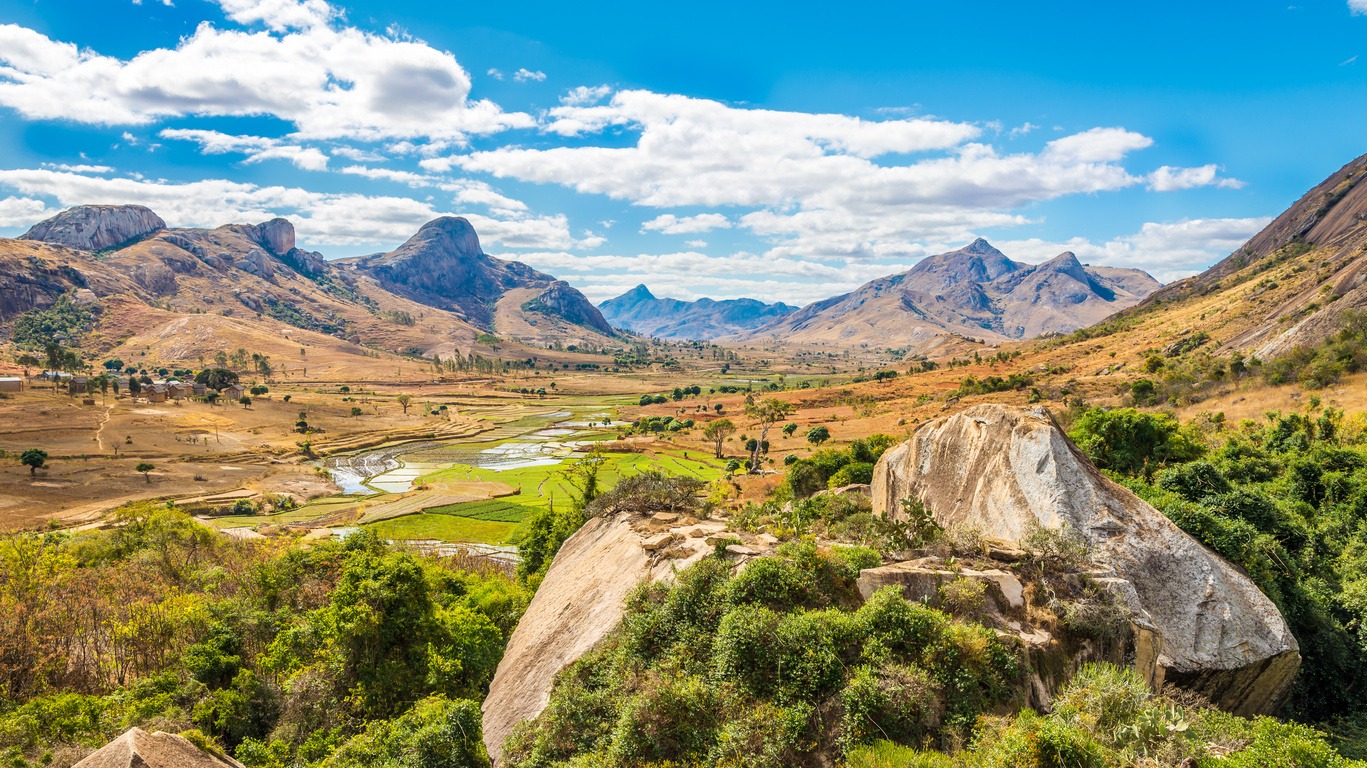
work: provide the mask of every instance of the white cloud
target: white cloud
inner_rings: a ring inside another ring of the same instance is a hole
[[[706,248],[708,244],[705,240],[689,240],[685,242],[685,247],[696,249]]]
[[[31,198],[19,197],[7,197],[0,200],[0,227],[28,227],[56,213],[56,211],[49,209],[43,201]]]
[[[729,229],[732,225],[725,215],[715,213],[706,213],[681,218],[671,214],[664,214],[643,223],[641,227],[641,232],[656,231],[666,234],[693,234],[706,232],[718,229]]]
[[[317,148],[291,144],[275,138],[244,135],[233,135],[211,130],[187,129],[165,129],[158,134],[164,138],[197,142],[203,154],[245,154],[247,163],[256,163],[273,159],[285,160],[304,170],[321,171],[326,169],[329,161],[328,156]]]
[[[1138,232],[1114,238],[1102,243],[1094,243],[1081,237],[1059,243],[1036,239],[999,242],[996,246],[1013,258],[1031,262],[1044,261],[1067,249],[1073,252],[1084,262],[1099,265],[1144,269],[1162,282],[1168,282],[1195,274],[1238,249],[1270,221],[1268,217],[1196,219],[1173,222],[1149,222],[1142,225]]]
[[[1013,128],[1008,131],[1009,138],[1015,139],[1026,135],[1038,129],[1039,126],[1028,121],[1017,127]]]
[[[1367,0],[1348,0],[1348,6],[1351,12],[1356,15],[1367,15]]]
[[[605,105],[552,108],[542,128],[550,134],[588,138],[614,127],[639,134],[633,146],[505,147],[454,157],[449,162],[466,170],[538,183],[552,183],[649,207],[734,206],[756,209],[740,216],[740,225],[775,242],[774,254],[875,259],[924,255],[927,243],[956,241],[978,229],[1019,225],[1029,221],[1010,210],[1063,196],[1120,189],[1145,183],[1146,176],[1130,173],[1120,162],[1130,153],[1153,145],[1152,138],[1120,128],[1099,128],[1055,139],[1037,153],[1002,154],[989,144],[973,142],[982,129],[970,124],[922,118],[870,121],[848,116],[734,108],[714,101],[640,91],[621,91]]]
[[[591,86],[579,86],[570,90],[560,98],[561,104],[569,106],[587,106],[597,103],[611,93],[612,88],[606,85]]]
[[[294,29],[306,30],[327,25],[338,13],[322,0],[212,0],[222,7],[227,17],[240,24],[247,25],[261,23],[275,31]]]
[[[70,164],[45,162],[41,165],[46,168],[63,171],[68,171],[78,173],[109,173],[115,170],[113,167],[105,165],[83,164]]]
[[[471,78],[452,55],[417,41],[324,24],[319,2],[290,3],[285,0],[225,0],[225,7],[242,19],[258,18],[272,29],[258,31],[220,30],[205,22],[173,48],[147,50],[125,60],[82,49],[14,24],[0,25],[0,105],[11,107],[30,119],[62,119],[85,123],[139,125],[170,117],[271,115],[294,124],[300,138],[348,138],[366,140],[386,138],[459,137],[534,125],[530,115],[504,112],[489,100],[470,101]]]
[[[212,227],[234,222],[257,222],[283,215],[295,223],[301,241],[310,247],[357,246],[388,250],[412,235],[425,221],[457,212],[439,210],[428,203],[405,197],[316,192],[295,187],[254,185],[219,179],[182,183],[99,177],[42,169],[0,170],[0,188],[14,189],[23,198],[13,197],[0,206],[0,215],[19,216],[29,211],[41,219],[43,198],[52,198],[60,208],[93,203],[145,204],[163,216],[171,226]],[[504,247],[563,250],[580,247],[564,215],[505,217],[464,212],[486,243]]]
[[[490,68],[486,71],[486,75],[494,79],[502,81],[505,77],[502,71],[496,68]]]
[[[1218,166],[1210,164],[1204,166],[1187,168],[1162,165],[1148,176],[1148,188],[1161,192],[1187,189],[1206,186],[1237,189],[1245,186],[1244,182],[1231,178],[1217,178]]]
[[[360,176],[374,180],[390,181],[416,188],[438,186],[440,181],[432,177],[411,172],[382,168],[376,168],[358,165],[340,168],[341,173]]]
[[[524,82],[533,81],[540,82],[546,80],[546,74],[541,71],[532,71],[525,68],[520,68],[514,73],[513,77],[516,82]]]
[[[379,153],[350,146],[335,146],[331,150],[331,155],[343,157],[358,162],[377,162],[385,160],[385,156]]]

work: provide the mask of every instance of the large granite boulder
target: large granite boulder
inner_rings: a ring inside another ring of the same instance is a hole
[[[520,722],[536,718],[548,704],[555,675],[589,651],[621,623],[626,596],[642,582],[672,579],[673,575],[715,549],[706,539],[724,528],[722,523],[680,521],[673,513],[646,518],[621,514],[592,519],[561,545],[543,581],[511,637],[483,705],[483,739],[491,759],[498,763],[504,742]]]
[[[139,205],[86,205],[71,208],[33,226],[21,239],[34,240],[85,250],[98,251],[120,246],[165,228],[165,222],[149,208]]]
[[[230,758],[205,752],[183,737],[163,732],[148,733],[136,727],[129,730],[116,739],[77,763],[73,768],[244,768],[239,762]]]
[[[1035,528],[1072,529],[1086,541],[1097,564],[1132,584],[1140,604],[1132,609],[1161,636],[1161,647],[1150,677],[1156,688],[1166,682],[1201,693],[1220,707],[1244,716],[1274,711],[1285,698],[1300,663],[1298,645],[1277,608],[1245,574],[1186,534],[1150,505],[1101,474],[1069,440],[1044,409],[980,404],[961,413],[924,424],[907,442],[888,451],[876,466],[872,488],[874,513],[901,517],[904,499],[920,500],[942,526],[974,529],[985,536],[1018,542]]]

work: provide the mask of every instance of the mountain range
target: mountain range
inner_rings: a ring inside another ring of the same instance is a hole
[[[711,340],[756,329],[798,310],[798,308],[781,302],[769,304],[753,299],[716,300],[705,298],[692,301],[655,297],[643,283],[620,296],[600,303],[597,307],[612,325],[640,335],[672,339]]]
[[[786,341],[802,343],[916,348],[927,352],[956,337],[992,342],[1031,338],[1053,332],[1067,332],[1095,323],[1118,311],[1133,306],[1162,285],[1142,270],[1082,265],[1070,251],[1040,265],[1014,262],[981,238],[961,249],[929,257],[905,272],[877,279],[854,291],[798,308],[783,304],[765,304],[754,299],[681,301],[655,298],[643,284],[598,306],[611,323],[636,333],[664,338],[745,341]]]
[[[335,261],[296,247],[294,225],[282,218],[259,224],[233,224],[212,229],[168,228],[160,217],[143,206],[78,206],[39,223],[17,240],[0,239],[0,324],[30,309],[48,307],[62,295],[76,290],[86,301],[118,305],[117,323],[101,323],[112,344],[133,334],[175,347],[167,357],[181,360],[193,345],[223,346],[212,338],[230,326],[253,337],[258,350],[268,354],[272,345],[299,348],[285,336],[316,332],[362,346],[401,354],[450,355],[491,350],[478,340],[494,333],[535,347],[610,344],[614,331],[594,306],[572,286],[520,263],[493,258],[483,253],[473,227],[464,218],[446,217],[431,221],[392,253]]]

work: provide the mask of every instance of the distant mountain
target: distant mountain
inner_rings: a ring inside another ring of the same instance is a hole
[[[795,311],[796,307],[781,303],[768,304],[749,298],[719,301],[705,298],[690,302],[669,298],[661,299],[654,296],[645,285],[640,285],[621,295],[598,304],[598,308],[611,325],[645,336],[674,339],[709,340],[753,330]]]
[[[532,312],[611,336],[612,327],[582,293],[563,282],[519,262],[501,260],[484,254],[473,226],[463,217],[442,217],[426,224],[402,246],[389,253],[339,261],[357,273],[373,278],[385,289],[424,304],[453,311],[480,328],[495,328],[499,316],[519,322],[527,319],[519,316]]]
[[[995,341],[1030,338],[1051,332],[1065,332],[1096,323],[1119,310],[1132,306],[1160,287],[1159,283],[1141,270],[1083,266],[1070,251],[1040,265],[1014,262],[981,238],[961,249],[926,258],[906,272],[874,280],[852,292],[812,304],[753,331],[736,335],[742,339],[775,339],[802,343],[867,344],[883,347],[915,346],[927,351],[951,335]]]

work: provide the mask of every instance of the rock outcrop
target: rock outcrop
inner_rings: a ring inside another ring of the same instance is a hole
[[[1200,693],[1221,707],[1244,716],[1274,711],[1284,699],[1300,663],[1298,645],[1276,607],[1241,571],[1200,544],[1140,498],[1101,475],[1068,439],[1043,409],[981,404],[959,414],[924,424],[907,442],[888,451],[875,468],[872,490],[874,513],[900,516],[904,499],[920,500],[942,526],[973,529],[985,536],[1019,542],[1036,527],[1073,530],[1086,541],[1097,564],[1132,585],[1138,602],[1131,609],[1162,638],[1150,677],[1156,687],[1168,682]]]
[[[589,651],[618,625],[623,615],[625,597],[641,582],[664,580],[714,550],[707,538],[724,528],[724,524],[681,520],[673,513],[647,518],[624,515],[592,519],[562,545],[543,581],[511,637],[483,705],[483,740],[493,761],[499,760],[504,742],[520,722],[537,717],[548,703],[555,675]]]
[[[147,207],[139,205],[86,205],[71,208],[33,226],[20,239],[35,240],[83,250],[99,251],[120,246],[165,228],[167,223]]]
[[[149,733],[138,728],[132,728],[104,747],[77,763],[73,768],[243,768],[242,764],[230,758],[214,755],[202,750],[181,736],[162,732]]]

